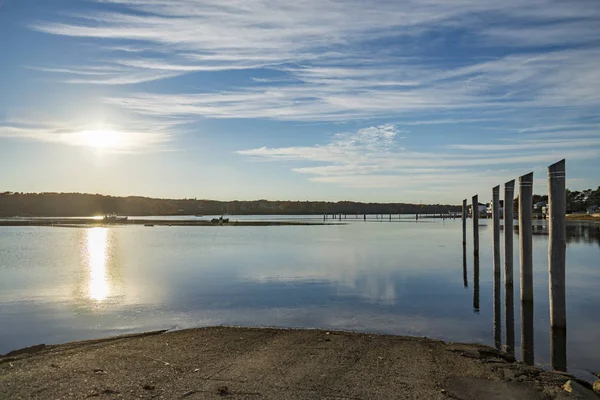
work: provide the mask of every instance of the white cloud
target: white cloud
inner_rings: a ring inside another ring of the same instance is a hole
[[[600,106],[599,73],[600,53],[595,45],[599,38],[600,10],[587,0],[565,3],[557,0],[459,1],[425,0],[363,2],[356,0],[346,2],[303,0],[292,3],[268,0],[226,2],[210,0],[96,0],[96,3],[119,4],[121,12],[113,7],[74,15],[59,21],[41,21],[31,26],[36,30],[56,35],[101,39],[118,53],[112,60],[103,60],[121,68],[116,76],[66,80],[71,83],[132,84],[174,77],[189,73],[250,68],[270,69],[284,75],[258,88],[255,80],[218,93],[174,94],[137,94],[107,99],[111,103],[143,113],[158,115],[189,115],[216,118],[264,118],[305,121],[336,121],[396,115],[409,112],[517,107],[579,107],[590,110]],[[459,62],[427,53],[430,40],[425,34],[449,31],[449,37],[459,29],[466,45],[475,46],[474,51],[502,46],[510,49],[505,56],[482,60],[467,55]],[[61,68],[65,71],[86,71],[86,65]],[[373,45],[378,38],[393,43],[392,47]],[[539,47],[557,48],[566,44],[578,47],[549,51]],[[152,57],[135,57],[138,50],[153,53]]]
[[[180,73],[169,72],[159,73],[158,72],[146,73],[135,72],[133,73],[118,74],[120,76],[92,79],[69,79],[65,81],[66,83],[77,84],[87,84],[110,85],[125,85],[132,84],[155,81],[157,80],[179,76]]]
[[[0,138],[64,144],[72,146],[97,147],[102,147],[104,151],[127,152],[134,152],[163,149],[173,138],[172,133],[168,131],[169,125],[173,127],[175,123],[165,124],[157,121],[152,129],[129,129],[123,126],[103,125],[78,125],[64,122],[46,123],[32,123],[24,124],[17,121],[7,121],[0,124]]]
[[[598,139],[578,139],[556,140],[549,141],[529,140],[516,141],[509,144],[462,144],[450,145],[451,148],[475,151],[500,151],[515,150],[538,149],[551,149],[574,148],[584,148],[600,146],[600,138]]]
[[[452,69],[425,65],[397,65],[394,71],[387,64],[338,68],[312,66],[303,68],[285,69],[289,80],[272,81],[257,87],[254,81],[248,86],[215,93],[167,94],[134,93],[117,97],[107,97],[105,101],[136,112],[152,115],[222,118],[264,118],[301,121],[340,121],[378,117],[394,117],[412,115],[416,112],[468,111],[503,110],[510,108],[578,108],[583,112],[593,112],[594,107],[600,107],[600,90],[592,82],[600,81],[600,74],[596,67],[600,62],[600,51],[576,50],[565,50],[551,53],[510,56]],[[452,118],[423,121],[406,122],[409,125],[486,121],[486,118],[470,118],[463,120]],[[156,73],[166,73],[157,68]],[[171,66],[175,69],[185,66]]]
[[[506,181],[541,165],[548,164],[565,157],[570,160],[595,159],[600,151],[600,139],[557,140],[548,142],[518,141],[508,144],[457,144],[441,148],[432,146],[431,152],[410,151],[399,146],[396,139],[397,129],[392,124],[361,129],[356,132],[333,135],[329,144],[302,147],[258,148],[236,152],[256,160],[296,162],[302,164],[318,164],[291,168],[293,172],[309,175],[309,181],[359,188],[387,188],[391,187],[416,188],[424,185],[433,190],[447,187],[449,182],[468,182],[472,185]],[[451,152],[446,149],[460,149],[462,153]]]

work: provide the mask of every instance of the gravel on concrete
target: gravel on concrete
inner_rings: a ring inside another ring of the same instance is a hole
[[[579,399],[579,391],[566,391],[563,386],[570,380],[582,384],[586,394],[596,396],[588,383],[579,381],[567,374],[550,372],[516,362],[508,356],[494,349],[483,345],[450,343],[422,338],[315,330],[223,327],[210,327],[166,332],[162,331],[50,346],[38,345],[0,357],[0,399],[287,399],[532,399]]]

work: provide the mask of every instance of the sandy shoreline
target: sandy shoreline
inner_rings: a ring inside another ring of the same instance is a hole
[[[569,387],[595,397],[588,385],[566,374],[550,372],[515,362],[510,356],[483,345],[450,343],[424,338],[298,329],[211,327],[168,332],[161,331],[49,346],[39,345],[0,357],[0,398],[131,398],[198,399],[202,398],[267,399],[399,399],[505,399],[576,399],[562,387],[570,380]]]

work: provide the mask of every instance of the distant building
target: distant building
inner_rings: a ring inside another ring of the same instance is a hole
[[[478,203],[478,215],[481,217],[485,217],[487,213],[487,211],[489,204]],[[469,205],[468,208],[468,216],[472,217],[472,205]]]
[[[600,206],[596,205],[592,205],[587,208],[587,214],[591,215],[592,214],[600,213]]]
[[[492,207],[493,202],[491,200],[490,202],[486,208],[487,217],[490,218],[492,218],[493,214],[493,205]],[[499,200],[499,215],[501,219],[503,216],[503,208],[504,202],[503,200]]]

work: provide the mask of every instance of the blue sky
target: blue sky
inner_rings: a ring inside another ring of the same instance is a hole
[[[534,170],[536,193],[547,193],[545,166],[566,157],[568,186],[576,190],[600,185],[600,4],[597,0],[571,1],[532,0],[480,1],[411,0],[407,1],[239,0],[0,0],[0,191],[70,191],[177,198],[335,200],[456,203],[478,192],[484,200],[491,196],[491,187]]]

